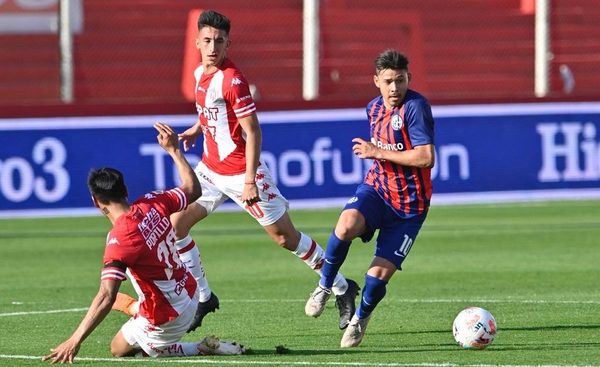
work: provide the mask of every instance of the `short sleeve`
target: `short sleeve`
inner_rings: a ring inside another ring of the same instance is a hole
[[[126,279],[126,274],[127,264],[134,264],[137,258],[137,251],[133,247],[129,245],[126,239],[111,231],[107,237],[106,245],[104,253],[103,262],[104,266],[101,275],[101,280],[109,279],[122,281]]]
[[[238,119],[249,116],[256,111],[256,107],[250,91],[249,85],[244,76],[240,73],[234,73],[231,78],[231,80],[225,80],[224,82],[230,84],[223,86],[227,89],[224,97],[232,107],[234,113]]]
[[[167,205],[165,205],[168,209],[170,213],[177,212],[184,210],[188,206],[187,199],[185,194],[181,188],[177,187],[164,192],[158,197]]]
[[[424,99],[416,99],[407,104],[405,116],[412,145],[414,146],[430,144],[434,144],[434,121],[429,103]]]

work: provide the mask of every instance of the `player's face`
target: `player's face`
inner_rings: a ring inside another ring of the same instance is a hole
[[[374,83],[379,88],[380,92],[383,97],[384,103],[387,108],[392,108],[398,106],[403,100],[407,92],[411,74],[405,69],[396,70],[392,69],[384,69],[374,76]]]
[[[209,26],[204,26],[199,32],[196,41],[196,46],[201,53],[202,63],[206,70],[209,71],[214,68],[220,66],[226,56],[226,51],[230,44],[230,41],[226,32]]]

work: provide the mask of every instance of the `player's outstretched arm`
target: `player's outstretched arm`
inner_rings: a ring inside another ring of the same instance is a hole
[[[73,363],[74,359],[78,352],[82,343],[102,321],[110,311],[120,287],[121,281],[111,280],[103,280],[100,285],[100,288],[89,309],[86,315],[71,337],[53,349],[50,349],[51,353],[42,358],[42,361],[51,360],[51,363]]]
[[[188,203],[191,203],[197,200],[201,194],[201,186],[192,168],[179,148],[179,142],[177,133],[168,125],[161,123],[156,123],[153,127],[158,131],[157,140],[163,149],[172,157],[180,177],[182,183],[181,188],[186,195]]]

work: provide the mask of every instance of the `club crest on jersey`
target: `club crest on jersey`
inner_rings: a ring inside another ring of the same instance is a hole
[[[358,201],[358,197],[354,196],[355,197],[350,198],[347,203],[347,204],[351,204],[356,202]]]
[[[391,123],[393,130],[399,130],[401,129],[403,125],[403,121],[400,115],[394,115],[392,118]]]

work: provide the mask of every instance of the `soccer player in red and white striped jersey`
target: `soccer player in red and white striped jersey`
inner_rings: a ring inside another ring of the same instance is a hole
[[[353,151],[359,158],[372,159],[373,163],[362,184],[358,186],[355,194],[344,207],[334,231],[330,236],[327,246],[321,280],[306,304],[316,308],[323,308],[326,291],[331,288],[334,277],[347,256],[352,240],[359,237],[365,242],[370,241],[379,228],[374,256],[367,271],[360,304],[341,340],[341,347],[355,347],[361,343],[372,312],[386,294],[386,285],[397,270],[401,270],[401,265],[408,254],[427,215],[432,191],[430,170],[434,163],[434,122],[428,101],[420,94],[408,88],[411,76],[408,70],[408,58],[394,50],[386,50],[375,59],[374,83],[380,91],[380,95],[367,104],[367,114],[371,135],[370,141],[359,138],[354,139]]]
[[[140,353],[154,357],[185,356],[208,354],[243,354],[243,347],[234,343],[220,342],[213,337],[194,343],[183,343],[179,341],[184,336],[195,315],[198,303],[197,283],[179,257],[175,244],[175,233],[169,216],[184,209],[201,195],[201,187],[194,173],[179,148],[177,134],[167,125],[156,123],[155,127],[159,133],[157,137],[158,142],[173,158],[182,182],[182,186],[163,192],[151,192],[130,204],[127,200],[127,189],[121,172],[112,168],[92,170],[88,178],[88,184],[94,204],[111,222],[113,226],[107,237],[100,288],[86,315],[71,337],[51,351],[43,360],[72,363],[82,343],[107,315],[115,301],[121,283],[129,276],[139,297],[139,310],[136,315],[123,325],[111,342],[111,352],[116,357],[130,356]]]
[[[195,71],[196,87],[196,105],[199,117],[195,124],[180,135],[185,150],[194,147],[197,137],[202,134],[204,138],[202,160],[195,169],[203,189],[203,196],[184,211],[172,217],[178,239],[177,246],[185,262],[193,272],[200,286],[200,303],[197,321],[198,325],[206,313],[214,310],[216,296],[210,290],[198,258],[198,252],[189,234],[191,227],[211,213],[229,197],[258,221],[274,242],[292,252],[319,275],[323,260],[323,248],[309,236],[295,229],[288,213],[288,203],[277,187],[266,165],[260,158],[262,136],[256,112],[256,107],[246,78],[226,55],[230,42],[229,35],[231,24],[225,16],[209,9],[201,14],[198,21],[198,34],[196,45],[201,54],[202,62]],[[337,304],[340,311],[340,327],[345,328],[354,311],[354,300],[358,293],[358,285],[336,273],[332,289],[337,299]],[[318,316],[311,310],[305,310],[309,316]]]

